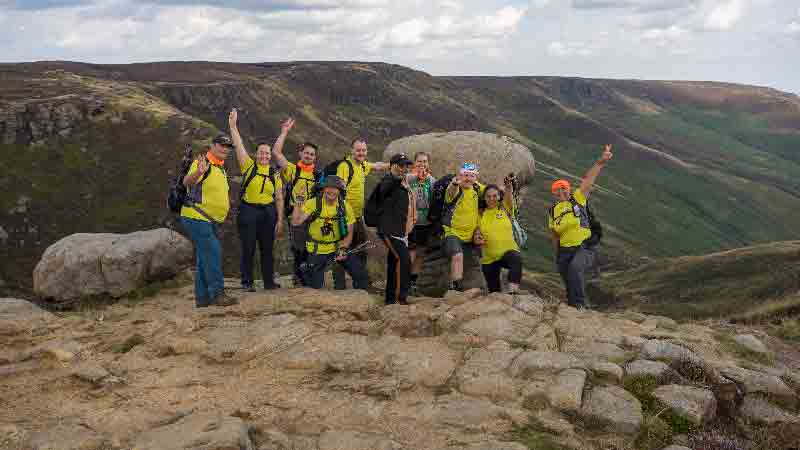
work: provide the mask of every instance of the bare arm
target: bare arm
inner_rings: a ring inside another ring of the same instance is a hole
[[[234,108],[229,115],[229,124],[231,136],[234,144],[237,159],[240,169],[244,168],[250,158],[246,151],[237,125],[238,117],[238,111]]]
[[[278,236],[281,232],[283,227],[284,213],[284,198],[283,189],[277,189],[275,196],[275,200],[277,212],[277,216],[275,228],[275,235]]]
[[[505,189],[503,202],[506,209],[511,215],[515,214],[514,209],[514,200],[513,202],[514,195],[513,184],[510,179],[506,178],[504,181],[505,185]]]
[[[197,159],[197,167],[195,171],[187,174],[183,179],[183,183],[187,188],[192,186],[196,184],[201,178],[209,169],[209,164],[207,160],[203,157]]]
[[[294,119],[288,117],[281,125],[281,133],[277,139],[272,149],[272,154],[276,161],[279,168],[283,169],[288,166],[288,161],[283,152],[284,143],[289,132],[295,123]]]
[[[374,162],[376,163],[372,163],[372,168],[373,170],[382,171],[388,170],[390,166],[390,164],[385,162]]]
[[[296,201],[292,214],[291,222],[293,226],[298,226],[304,223],[307,218],[308,218],[309,214],[305,213],[303,210],[304,201]]]
[[[446,193],[448,197],[452,199],[456,194],[459,187],[462,181],[461,175],[457,174],[451,181],[448,185]]]
[[[353,228],[354,228],[353,224],[351,224],[347,226],[348,232],[346,237],[340,241],[341,243],[340,248],[349,248],[352,242],[353,236]]]
[[[584,196],[588,198],[594,185],[596,179],[605,165],[613,156],[612,151],[612,146],[606,143],[602,156],[586,173],[580,185],[580,189]]]

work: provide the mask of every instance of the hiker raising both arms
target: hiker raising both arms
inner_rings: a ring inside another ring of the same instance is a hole
[[[193,162],[183,182],[188,191],[188,203],[181,208],[181,222],[187,231],[194,245],[196,256],[195,297],[197,307],[206,307],[214,305],[227,306],[239,303],[236,299],[228,295],[224,289],[224,277],[222,267],[222,251],[217,229],[225,220],[230,208],[228,193],[229,186],[224,166],[224,162],[233,146],[231,139],[224,135],[218,135],[212,142],[206,154]]]
[[[560,179],[552,183],[551,189],[556,201],[549,211],[547,224],[552,232],[552,239],[556,253],[556,261],[559,272],[565,284],[569,305],[581,309],[586,308],[585,272],[592,267],[595,256],[594,247],[601,236],[593,235],[591,224],[591,214],[587,203],[595,181],[605,165],[613,157],[611,145],[606,145],[600,158],[586,173],[578,189],[573,192],[568,180]]]
[[[282,181],[284,185],[285,203],[284,213],[289,223],[289,237],[291,249],[293,255],[294,269],[293,281],[295,286],[304,285],[301,266],[306,260],[308,256],[306,245],[305,227],[301,226],[296,227],[291,225],[291,216],[296,203],[296,199],[309,200],[314,194],[314,186],[319,180],[322,172],[317,165],[318,146],[313,143],[305,142],[299,147],[298,152],[299,160],[295,163],[290,162],[285,156],[282,148],[276,145],[273,149],[273,157],[277,166],[281,169]],[[291,130],[295,123],[293,119],[287,119],[282,126],[282,131],[287,133]]]
[[[284,213],[282,183],[278,171],[271,166],[272,148],[266,143],[258,144],[254,160],[247,152],[237,126],[238,114],[235,108],[229,113],[229,124],[236,151],[236,157],[242,174],[237,221],[241,247],[241,257],[240,264],[242,289],[254,293],[253,269],[256,246],[259,246],[263,284],[266,291],[278,288],[274,280],[274,262],[273,251],[275,238],[281,231]],[[282,148],[290,126],[284,123],[280,134],[275,143],[275,148]]]
[[[422,270],[424,259],[424,249],[429,245],[435,229],[428,216],[432,198],[433,187],[436,180],[430,173],[430,155],[425,152],[417,152],[414,157],[414,171],[408,175],[408,183],[414,195],[416,203],[416,218],[415,225],[409,236],[409,251],[411,262],[411,271],[409,287],[409,295],[418,296],[417,282],[419,274]]]
[[[342,160],[338,164],[336,168],[336,175],[344,182],[346,193],[345,198],[346,202],[352,209],[355,216],[353,247],[357,247],[367,241],[369,236],[363,218],[363,213],[365,202],[365,179],[373,171],[383,171],[389,169],[389,164],[382,162],[371,163],[367,161],[368,149],[366,138],[358,137],[351,142],[351,152]],[[334,281],[336,289],[345,289],[345,281],[343,268],[337,265],[334,269]],[[362,252],[355,256],[360,259],[363,267],[367,268],[367,252]]]
[[[322,193],[309,200],[297,198],[292,217],[292,226],[306,226],[306,247],[309,254],[303,268],[305,285],[320,290],[324,285],[324,274],[330,264],[340,265],[349,273],[353,280],[353,288],[366,290],[368,286],[368,276],[360,258],[348,253],[353,240],[353,230],[356,220],[351,206],[343,200],[344,184],[338,176],[332,175],[326,177],[321,186]]]
[[[522,262],[520,249],[514,237],[512,221],[516,214],[513,198],[513,180],[507,176],[505,180],[505,191],[500,190],[498,186],[493,184],[487,185],[484,191],[483,200],[485,207],[481,214],[478,228],[475,233],[475,242],[481,246],[482,253],[481,258],[482,271],[487,284],[488,293],[501,292],[500,274],[503,268],[508,269],[509,293],[514,294],[518,292],[522,274]]]

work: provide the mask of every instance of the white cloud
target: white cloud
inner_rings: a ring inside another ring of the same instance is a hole
[[[731,28],[744,16],[745,6],[744,0],[727,0],[712,8],[708,14],[705,21],[705,28],[712,30],[727,30]]]

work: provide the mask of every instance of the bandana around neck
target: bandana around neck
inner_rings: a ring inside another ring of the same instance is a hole
[[[315,167],[315,164],[306,164],[302,161],[298,161],[296,165],[300,168],[301,171],[308,172],[313,172]]]
[[[219,159],[215,157],[211,151],[208,151],[206,155],[207,158],[210,163],[217,166],[221,166],[224,165],[224,160]]]

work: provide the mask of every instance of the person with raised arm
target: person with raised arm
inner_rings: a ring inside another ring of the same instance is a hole
[[[231,139],[223,134],[213,139],[206,153],[193,162],[183,182],[187,189],[187,202],[181,209],[181,222],[192,240],[196,255],[195,292],[196,307],[221,306],[230,306],[239,302],[231,296],[224,290],[224,277],[222,267],[222,250],[217,227],[224,223],[230,208],[228,193],[229,187],[224,162],[233,146]]]
[[[579,309],[586,309],[585,272],[593,266],[595,254],[589,211],[587,204],[596,179],[606,164],[613,156],[611,145],[606,144],[600,157],[584,176],[578,189],[572,191],[569,181],[562,179],[557,180],[552,183],[551,189],[555,202],[549,211],[548,226],[552,233],[551,237],[555,249],[557,266],[566,288],[568,304]]]
[[[317,165],[319,147],[311,142],[305,142],[298,149],[299,160],[295,163],[290,162],[283,153],[283,146],[276,145],[273,150],[273,157],[277,165],[281,170],[281,175],[284,186],[285,210],[285,216],[289,222],[289,237],[293,260],[293,280],[295,286],[304,285],[304,278],[300,267],[306,262],[308,255],[306,245],[305,226],[292,226],[290,221],[295,206],[298,200],[303,201],[309,200],[314,194],[314,186],[320,179],[322,171]],[[295,120],[290,118],[282,123],[282,135],[286,136],[295,124]]]
[[[445,211],[442,221],[444,232],[444,254],[450,258],[450,290],[463,291],[464,252],[472,254],[479,250],[473,241],[475,231],[478,226],[479,216],[479,199],[485,187],[477,181],[479,173],[477,164],[465,162],[447,187],[445,195]]]
[[[254,293],[253,270],[256,247],[260,250],[261,269],[264,290],[272,290],[278,287],[274,280],[274,259],[273,252],[276,236],[280,234],[283,225],[284,201],[281,178],[278,170],[271,166],[272,149],[268,143],[258,143],[255,158],[251,157],[246,150],[237,125],[238,111],[234,108],[229,115],[229,123],[238,162],[242,175],[242,181],[239,198],[240,202],[237,219],[237,223],[241,245],[241,257],[240,264],[242,289]],[[273,147],[282,149],[287,133],[281,132]]]
[[[478,228],[475,233],[475,243],[481,247],[481,266],[489,294],[501,291],[500,275],[503,268],[508,270],[509,293],[513,295],[519,291],[522,275],[522,261],[520,249],[514,237],[512,221],[517,214],[513,199],[514,192],[513,183],[513,178],[507,176],[504,180],[504,190],[493,184],[487,185],[483,194],[483,202],[486,207],[482,210]]]

